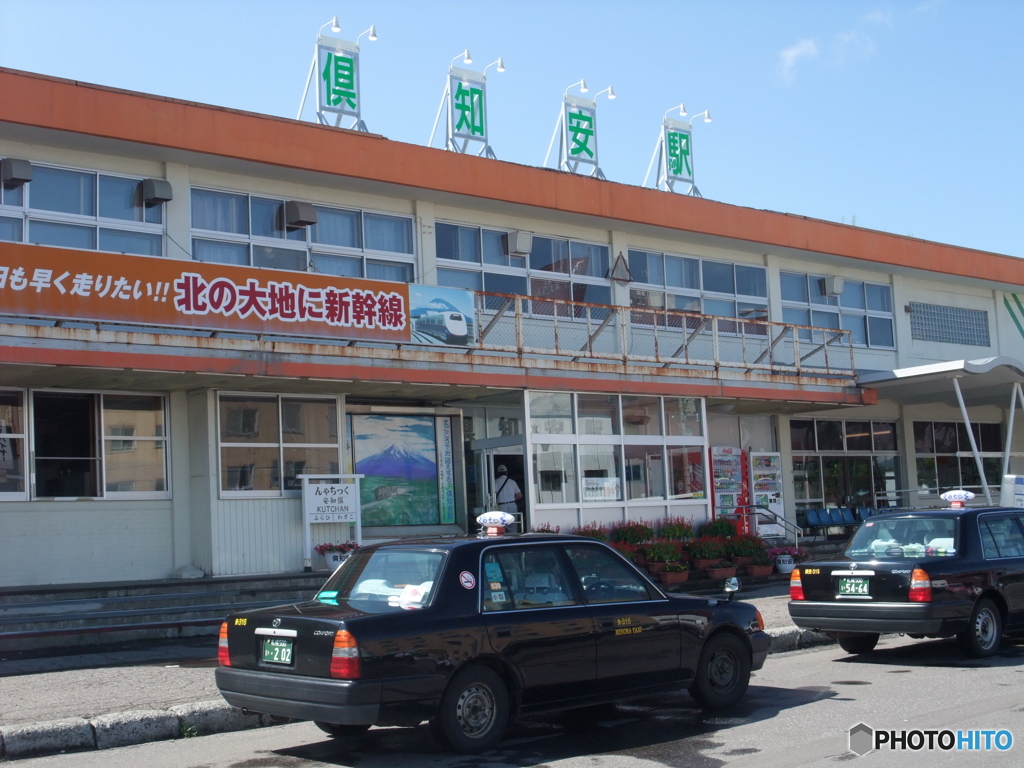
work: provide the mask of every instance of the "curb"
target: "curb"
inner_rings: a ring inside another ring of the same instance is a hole
[[[266,715],[245,714],[220,699],[174,706],[166,710],[138,710],[102,715],[90,719],[70,718],[40,723],[0,727],[0,759],[20,758],[54,753],[104,749],[158,741],[202,736],[281,724],[283,720]],[[767,630],[771,640],[769,654],[833,643],[833,639],[824,634],[794,627]]]
[[[768,632],[771,638],[769,653],[778,653],[816,646],[835,643],[834,639],[823,633],[793,626],[779,629],[769,629]]]
[[[175,706],[167,710],[140,710],[102,715],[91,719],[71,718],[40,723],[0,727],[0,758],[17,758],[72,751],[95,750],[181,738],[193,737],[280,724],[281,720],[266,715],[246,714],[222,701],[213,700]]]

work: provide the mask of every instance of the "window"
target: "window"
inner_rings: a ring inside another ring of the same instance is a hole
[[[408,217],[316,206],[317,224],[289,228],[284,220],[284,200],[244,194],[193,188],[191,192],[193,259],[200,261],[296,271],[308,271],[337,276],[363,278],[397,282],[412,282],[414,277],[412,220]],[[377,258],[374,254],[388,254],[387,258]]]
[[[605,245],[533,235],[531,253],[527,256],[508,254],[509,232],[442,222],[435,224],[435,246],[439,262],[438,283],[443,286],[553,300],[607,305],[611,303],[611,289],[609,279],[609,248]],[[537,301],[524,306],[535,314],[552,315],[556,305],[549,301]],[[581,308],[557,305],[559,316],[582,317],[586,314]],[[603,318],[602,310],[591,310],[591,316]]]
[[[835,507],[870,507],[891,505],[896,506],[900,501],[896,494],[902,486],[899,479],[899,461],[895,422],[815,419],[790,419],[790,432],[795,498],[798,508],[830,506]]]
[[[166,404],[163,396],[78,392],[37,391],[32,393],[32,420],[35,484],[32,498],[101,497],[114,498],[124,494],[136,498],[167,498],[167,465]]]
[[[1024,557],[1024,533],[1021,529],[1018,518],[1014,516],[996,516],[986,515],[979,518],[979,527],[982,537],[984,555],[986,559],[1015,558]]]
[[[22,186],[0,192],[0,241],[23,242],[41,245],[162,257],[164,248],[163,203],[147,204],[141,198],[142,179],[33,164],[33,180]]]
[[[967,488],[983,493],[982,480],[979,475],[966,425],[959,422],[923,422],[915,421],[913,426],[919,490],[926,495],[935,495],[954,488]],[[975,441],[982,458],[986,484],[998,487],[1001,483],[1003,442],[1001,425],[997,423],[972,423],[971,427]]]
[[[484,612],[576,605],[572,583],[562,564],[557,548],[552,546],[540,547],[520,547],[489,550],[483,557],[481,578]]]
[[[655,597],[635,572],[617,557],[603,548],[592,545],[566,546],[567,553],[578,578],[582,582],[587,603],[593,604],[644,601]]]
[[[27,435],[26,430],[24,392],[12,390],[0,390],[0,499],[13,498],[17,499],[24,498],[27,491],[26,480],[26,468],[25,464]]]
[[[703,432],[703,404],[699,399],[649,396],[531,392],[529,396],[529,419],[532,448],[533,480],[537,504],[603,504],[639,500],[699,499],[705,496],[705,440]]]
[[[895,347],[891,291],[889,286],[845,279],[839,296],[826,294],[826,281],[824,277],[799,273],[781,272],[780,277],[783,307],[783,321],[792,324],[849,331],[853,345],[891,349]],[[800,338],[807,341],[822,342],[826,340],[826,334],[801,328]]]
[[[300,474],[326,474],[339,472],[340,462],[340,444],[338,438],[338,403],[336,398],[290,397],[271,395],[221,394],[218,399],[219,419],[220,487],[224,496],[241,495],[282,496],[301,489]]]
[[[716,316],[768,320],[766,268],[759,266],[728,263],[664,253],[630,250],[628,254],[630,271],[635,284],[652,286],[630,288],[631,306],[637,309],[643,308],[676,310]],[[632,312],[633,323],[652,324],[657,316],[652,313]],[[758,324],[748,324],[743,329],[748,333],[764,333],[764,327]],[[736,330],[736,324],[726,324],[719,329],[730,333]]]

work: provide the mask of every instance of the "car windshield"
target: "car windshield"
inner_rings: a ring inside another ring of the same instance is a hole
[[[956,554],[957,542],[957,526],[955,517],[945,517],[915,516],[868,520],[862,524],[844,550],[845,555],[852,558],[868,558],[880,560],[951,556]]]
[[[420,609],[429,606],[434,596],[433,586],[437,581],[445,556],[444,552],[425,550],[379,548],[371,551],[356,550],[330,578],[315,598],[332,606],[344,602],[365,612],[381,613]]]

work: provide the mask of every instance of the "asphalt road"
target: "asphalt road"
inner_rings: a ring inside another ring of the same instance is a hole
[[[981,766],[985,768],[1024,765],[1024,644],[1010,644],[995,658],[978,662],[962,658],[954,642],[885,638],[872,656],[851,657],[833,645],[771,656],[764,669],[756,673],[745,701],[731,711],[712,714],[700,710],[685,693],[623,705],[596,718],[530,720],[515,727],[494,752],[474,757],[454,756],[433,740],[428,729],[373,729],[362,742],[337,744],[307,723],[83,753],[17,760],[19,768],[222,768],[303,768],[326,765],[377,768],[548,766],[555,768],[616,768],[626,766],[773,768],[787,766],[832,766],[852,760],[873,766]],[[848,750],[848,730],[861,721],[876,729],[1008,730],[1016,741],[1008,751],[875,751],[860,759]]]

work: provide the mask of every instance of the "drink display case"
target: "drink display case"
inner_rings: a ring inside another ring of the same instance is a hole
[[[783,527],[774,521],[773,515],[781,519],[785,516],[782,489],[782,462],[780,453],[758,452],[749,452],[749,479],[751,504],[759,508],[765,508],[774,515],[759,514],[757,518],[757,534],[763,537],[777,537],[786,535]]]
[[[711,470],[713,489],[712,500],[715,515],[731,515],[736,513],[738,508],[748,505],[747,482],[747,469],[744,452],[741,448],[729,446],[714,446],[710,448]]]

